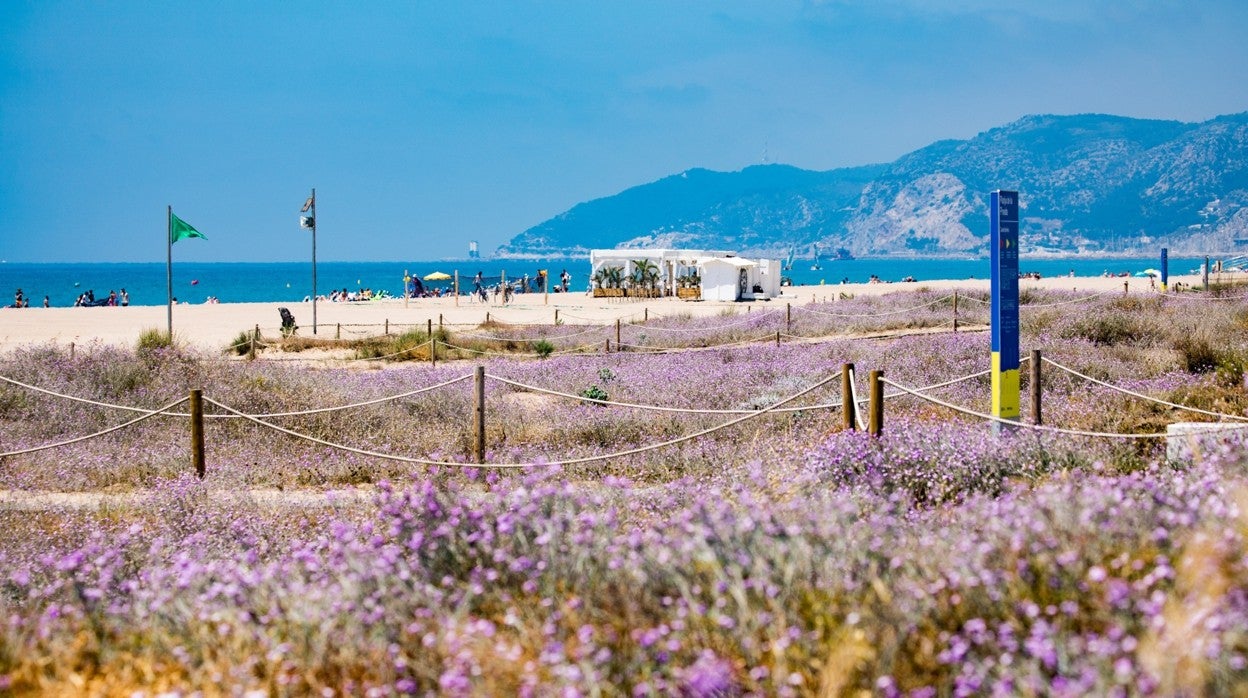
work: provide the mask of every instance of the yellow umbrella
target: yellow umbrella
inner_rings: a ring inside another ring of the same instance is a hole
[[[424,281],[430,281],[447,280],[452,278],[451,275],[441,272],[434,272],[423,277]]]

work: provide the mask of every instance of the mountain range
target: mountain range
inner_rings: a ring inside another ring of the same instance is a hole
[[[1248,116],[1248,111],[1196,123],[1137,119],[1111,115],[1029,116],[966,140],[941,140],[888,163],[815,172],[785,165],[757,165],[733,173],[693,169],[576,206],[515,236],[496,251],[499,257],[580,255],[591,249],[653,247],[735,250],[746,256],[829,255],[842,248],[858,256],[954,256],[986,254],[989,231],[987,203],[991,190],[1002,189],[1020,191],[1020,246],[1025,254],[1152,254],[1165,245],[1174,254],[1248,252]]]

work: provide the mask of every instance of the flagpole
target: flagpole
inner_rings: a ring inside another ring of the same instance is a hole
[[[172,220],[171,205],[167,205],[167,231],[166,235],[167,253],[167,323],[168,337],[172,342],[172,256],[171,252],[172,246]]]
[[[317,283],[316,260],[316,241],[317,219],[316,206],[315,187],[312,190],[312,203],[311,207],[312,221],[312,298],[313,320],[313,334],[317,335]]]

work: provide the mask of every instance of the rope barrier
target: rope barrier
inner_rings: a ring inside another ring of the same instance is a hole
[[[346,410],[403,399],[424,393],[440,389],[472,378],[472,374],[467,374],[435,385],[395,395],[378,398],[372,400],[338,406],[297,411],[272,413],[265,413],[253,415],[259,417],[266,418],[300,416]],[[210,418],[231,418],[231,415],[219,415],[211,414],[204,416]],[[175,416],[190,416],[188,415],[178,414]]]
[[[959,298],[960,301],[968,301],[978,303],[982,305],[991,305],[991,299],[986,300],[977,298],[973,296],[967,295],[960,295]]]
[[[794,309],[813,314],[834,317],[860,318],[863,317],[880,317],[904,313],[933,306],[946,300],[952,298],[952,295],[947,295],[927,303],[902,309],[877,313],[863,313],[857,314],[833,313],[806,308],[799,306],[794,306]]]
[[[269,418],[276,417],[298,416],[346,410],[405,398],[439,389],[471,378],[471,373],[466,375],[435,385],[403,393],[362,402],[331,407],[310,409],[301,411],[259,414],[254,416]],[[31,390],[68,400],[111,409],[148,414],[149,410],[124,405],[100,402],[57,392],[20,382],[1,375],[0,380]],[[189,417],[189,413],[167,412],[167,416],[176,417]],[[227,415],[207,414],[205,418],[226,418]]]
[[[278,362],[285,361],[331,360],[346,363],[365,361],[379,361],[391,359],[424,347],[431,344],[432,340],[420,344],[411,346],[396,352],[379,356],[371,357],[348,357],[329,359],[320,358],[316,359],[308,359],[300,357],[266,357],[264,361],[274,361]],[[341,347],[346,350],[352,349],[349,347]],[[311,350],[319,347],[310,347]],[[385,336],[380,334],[378,337]],[[281,345],[272,345],[280,347]]]
[[[1119,293],[1119,291],[1113,290],[1107,290],[1086,297],[1070,300],[1039,304],[1029,304],[1021,305],[1022,308],[1034,308],[1053,307],[1085,302],[1106,295]]]
[[[649,330],[653,330],[675,332],[709,332],[747,324],[757,321],[758,318],[762,318],[780,311],[777,309],[771,309],[755,314],[748,314],[749,316],[740,321],[712,327],[700,328],[671,328],[647,325],[642,325],[634,323],[622,323],[632,327],[643,327]]]
[[[133,407],[115,404],[101,402],[79,397],[60,393],[47,389],[24,383],[8,377],[0,375],[0,380],[20,387],[63,399],[96,406],[127,411],[147,414],[149,410]]]
[[[690,414],[752,414],[758,410],[730,409],[701,409],[670,407],[617,401],[601,400],[520,383],[497,375],[487,373],[486,377],[507,385],[533,392],[547,394],[578,401],[608,406],[615,406],[663,412]],[[797,412],[811,410],[836,408],[842,406],[842,402],[828,403],[802,407],[780,409],[775,412]]]
[[[754,338],[749,338],[732,342],[696,347],[653,347],[621,343],[616,346],[634,351],[653,353],[686,353],[721,349],[758,343],[774,339],[775,335],[769,334]]]
[[[1175,403],[1117,386],[1081,373],[1073,369],[1058,363],[1047,357],[1041,357],[1042,361],[1070,374],[1113,390],[1145,400],[1170,407],[1225,419],[1248,422],[1248,417],[1236,415],[1221,413]]]
[[[1127,440],[1158,438],[1167,438],[1172,435],[1165,433],[1130,434],[1066,429],[1011,420],[972,410],[923,394],[887,379],[881,378],[882,382],[932,403],[967,415],[1016,427],[1058,434],[1102,438],[1113,438]],[[1221,425],[1211,424],[1211,431],[1228,431],[1248,429],[1248,425]]]
[[[515,357],[540,357],[543,355],[536,353],[512,352],[502,352],[487,350],[476,349],[457,345],[446,342],[440,342],[441,345],[449,348],[481,355],[486,356]]]
[[[60,442],[14,451],[0,453],[0,458],[27,454],[59,447],[65,446],[99,437],[139,423],[157,415],[164,414],[167,410],[188,400],[184,397],[154,411],[146,411],[140,416],[127,422],[106,429],[95,433]]]
[[[838,373],[770,406],[724,423],[692,434],[651,445],[609,454],[537,463],[473,463],[429,460],[388,454],[346,446],[293,431],[246,414],[206,397],[205,402],[257,424],[317,444],[365,456],[401,462],[433,466],[484,469],[492,468],[507,469],[538,467],[555,467],[595,462],[634,455],[682,443],[710,434],[775,411],[783,405],[799,398],[839,378]]]
[[[561,318],[568,318],[582,320],[596,324],[602,322],[603,318],[592,318],[566,313],[561,313]],[[639,314],[636,311],[616,318],[611,318],[607,319],[607,323],[612,323],[618,320],[623,322],[632,318]]]
[[[551,337],[540,337],[535,339],[502,337],[472,332],[459,332],[458,335],[462,336],[495,341],[534,342],[545,340],[552,340],[565,339],[580,336],[597,332],[607,329],[607,325],[592,327],[584,331]]]
[[[867,426],[861,414],[862,410],[857,408],[865,402],[859,398],[856,387],[856,370],[851,370],[849,380],[850,390],[851,394],[850,397],[855,406],[854,413],[855,420],[860,431],[867,431]]]
[[[1162,297],[1166,299],[1192,301],[1210,302],[1227,301],[1243,301],[1248,300],[1248,296],[1215,296],[1195,293],[1189,294],[1162,294]]]

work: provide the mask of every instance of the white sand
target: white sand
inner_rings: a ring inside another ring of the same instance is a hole
[[[856,284],[785,287],[782,298],[744,303],[685,301],[672,298],[611,300],[593,298],[584,293],[516,295],[507,306],[476,303],[462,296],[457,304],[453,298],[428,299],[354,303],[317,302],[317,337],[334,338],[340,331],[343,338],[380,334],[388,320],[392,329],[442,322],[451,326],[474,326],[489,318],[509,324],[552,324],[557,310],[561,321],[570,324],[607,324],[619,319],[639,319],[648,311],[652,317],[676,314],[699,316],[753,312],[794,303],[835,301],[841,293],[854,295],[910,292],[920,289],[966,289],[988,291],[988,279],[969,279],[882,284]],[[133,346],[143,329],[165,329],[167,324],[166,306],[132,306],[128,307],[0,309],[0,353],[20,346],[52,342],[83,345],[95,342]],[[206,349],[225,348],[240,332],[260,326],[263,336],[277,337],[280,320],[277,308],[284,305],[295,315],[301,336],[313,336],[312,303],[179,304],[173,308],[173,332],[180,343]],[[1020,288],[1067,289],[1079,292],[1121,291],[1125,281],[1128,294],[1151,293],[1149,278],[1056,277],[1020,280]],[[1198,276],[1171,276],[1170,283],[1200,284]]]

